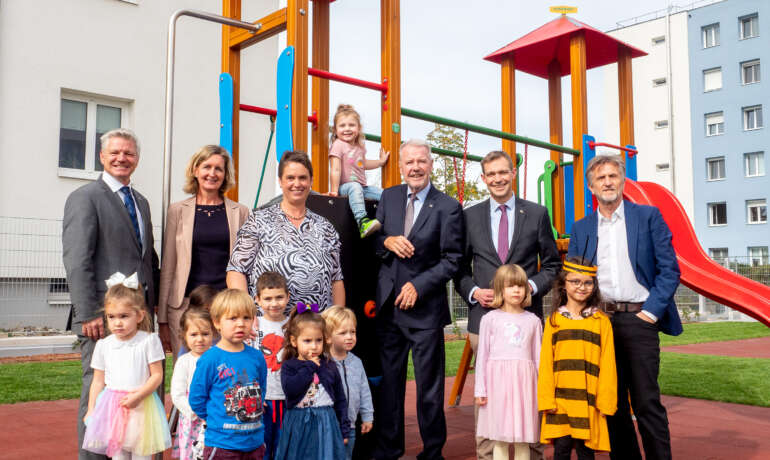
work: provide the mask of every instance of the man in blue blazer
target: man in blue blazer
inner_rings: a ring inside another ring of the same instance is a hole
[[[423,449],[417,459],[441,459],[443,446],[446,440],[446,423],[443,409],[445,364],[443,327],[451,323],[446,284],[457,272],[463,253],[464,225],[461,205],[454,199],[435,189],[430,183],[432,164],[429,144],[420,140],[410,140],[401,145],[399,165],[405,184],[391,187],[383,191],[377,211],[377,219],[382,225],[381,232],[377,234],[375,244],[381,263],[376,294],[378,334],[383,373],[378,416],[378,444],[374,454],[376,459],[398,459],[405,451],[404,428],[404,402],[408,354],[411,348],[416,380],[418,425],[423,442]]]
[[[568,252],[568,256],[584,256],[589,259],[595,257],[598,268],[598,280],[606,310],[612,317],[618,377],[618,411],[607,419],[611,444],[611,459],[642,460],[633,422],[629,410],[629,395],[642,439],[646,459],[671,459],[670,437],[666,412],[660,401],[658,381],[660,354],[658,331],[675,336],[683,331],[673,296],[679,284],[680,271],[671,242],[672,235],[659,210],[651,206],[638,205],[623,200],[622,194],[625,177],[625,166],[620,156],[602,155],[592,159],[586,167],[586,179],[591,191],[598,201],[598,211],[573,224]]]

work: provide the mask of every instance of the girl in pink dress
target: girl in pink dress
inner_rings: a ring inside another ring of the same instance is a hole
[[[493,456],[495,460],[508,459],[509,444],[513,443],[515,447],[515,460],[529,460],[529,444],[537,442],[539,437],[539,426],[537,402],[537,388],[538,370],[542,332],[542,325],[538,317],[532,313],[524,310],[531,302],[526,273],[517,265],[503,265],[498,269],[492,282],[494,292],[493,311],[483,316],[480,327],[478,351],[475,368],[475,391],[476,403],[479,407],[477,430],[476,436],[495,441]]]

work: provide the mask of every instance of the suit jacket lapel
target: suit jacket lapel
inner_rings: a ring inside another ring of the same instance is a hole
[[[187,257],[191,257],[192,244],[195,213],[195,204],[196,197],[194,196],[182,202],[180,221],[181,219],[181,229],[185,251],[188,251]]]
[[[491,211],[491,198],[489,198],[482,203],[482,209],[483,215],[481,226],[482,224],[482,230],[486,238],[488,244],[488,248],[491,253],[497,254],[497,252],[492,238],[491,223],[491,219],[490,215]]]
[[[515,250],[519,235],[521,235],[527,216],[526,210],[524,209],[523,200],[516,198],[515,201],[515,210],[511,211],[515,213],[514,220],[514,231],[509,246],[508,255],[505,262],[507,263],[511,258]]]
[[[136,206],[140,208],[140,211],[142,215],[142,220],[144,228],[144,240],[141,246],[143,256],[148,249],[149,243],[149,236],[152,235],[152,230],[150,216],[150,211],[149,204],[145,198],[137,193],[133,193],[136,199]],[[126,212],[127,215],[127,209]]]
[[[237,236],[239,215],[238,207],[238,203],[232,201],[227,198],[224,198],[227,217],[229,233],[230,237],[230,250],[234,246],[235,240]]]
[[[393,203],[397,206],[396,212],[397,220],[399,227],[399,231],[398,235],[402,234],[404,230],[407,194],[408,186],[401,184],[399,190],[399,198],[401,198]]]
[[[636,211],[634,205],[628,202],[624,201],[624,212],[628,245],[628,251],[632,269],[633,269],[636,274],[636,258],[638,234],[638,223]]]
[[[121,216],[125,227],[131,236],[131,239],[134,243],[137,250],[140,250],[139,243],[134,232],[134,228],[127,210],[121,198],[117,192],[113,192],[106,183],[100,177],[98,180],[107,196],[107,200],[112,203],[116,210],[117,214]]]
[[[434,195],[438,192],[432,184],[425,199],[425,201],[422,205],[419,213],[410,232],[410,235],[420,230],[420,228],[426,221],[431,212],[434,205]],[[404,207],[404,215],[405,213],[405,205]]]
[[[593,213],[586,217],[588,227],[588,241],[578,241],[578,248],[582,247],[584,252],[575,255],[581,255],[585,254],[584,257],[595,264],[599,262],[590,259],[596,259],[598,247],[598,211],[594,211]]]

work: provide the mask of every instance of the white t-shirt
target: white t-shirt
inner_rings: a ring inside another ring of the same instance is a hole
[[[138,331],[135,336],[126,341],[119,340],[115,335],[111,335],[97,342],[92,356],[91,363],[91,368],[105,371],[105,384],[108,389],[124,391],[132,391],[142,386],[150,377],[149,364],[163,360],[165,356],[161,342],[157,334],[143,331]]]
[[[272,321],[263,316],[259,318],[259,327],[254,347],[262,352],[266,361],[268,370],[267,379],[267,388],[264,399],[269,400],[284,400],[285,398],[282,388],[280,376],[280,368],[282,361],[282,349],[284,341],[283,327],[289,319],[286,318],[281,321]]]
[[[190,385],[192,381],[198,358],[201,357],[189,352],[182,355],[178,358],[173,371],[170,390],[172,401],[174,405],[179,411],[182,414],[189,418],[194,417],[194,413],[190,407],[188,397]]]

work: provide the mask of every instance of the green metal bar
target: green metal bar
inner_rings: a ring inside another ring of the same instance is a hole
[[[453,157],[461,159],[463,158],[463,153],[440,148],[436,147],[431,147],[431,152],[441,155]],[[381,142],[381,137],[376,135],[372,134],[365,133],[365,138],[370,141],[377,142]],[[480,162],[483,158],[479,156],[468,154],[466,159],[470,161]]]
[[[539,147],[546,149],[570,154],[574,156],[579,156],[580,152],[575,149],[538,140],[481,126],[458,121],[402,107],[401,115],[409,117],[437,123],[491,136]]]
[[[257,207],[262,185],[267,163],[268,163],[269,155],[271,144],[275,130],[275,118],[271,116],[270,119],[271,126],[270,130],[270,134],[268,142],[260,178],[257,192],[254,204],[254,209],[258,208]]]
[[[553,173],[556,168],[556,163],[551,160],[547,160],[544,165],[544,173],[538,177],[537,183],[538,185],[538,203],[543,205],[543,199],[541,191],[541,183],[543,186],[545,197],[545,206],[548,212],[553,234],[555,239],[558,238],[558,233],[553,225]]]
[[[569,166],[573,164],[573,162],[569,161],[571,162],[566,162],[562,161],[561,163],[560,161],[560,165],[561,167],[568,166]]]

